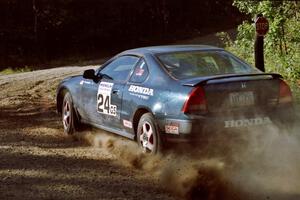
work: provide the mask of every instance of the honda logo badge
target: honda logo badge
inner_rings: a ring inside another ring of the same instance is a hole
[[[247,87],[245,82],[241,83],[241,88],[243,89]]]

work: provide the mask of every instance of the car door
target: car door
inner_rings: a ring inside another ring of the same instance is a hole
[[[120,122],[122,113],[122,99],[124,87],[127,81],[129,76],[137,62],[138,62],[139,58],[135,56],[120,56],[98,70],[97,75],[100,79],[96,84],[93,80],[91,84],[86,84],[85,91],[82,91],[82,98],[84,102],[84,106],[90,122],[98,125],[107,127],[112,128],[123,129]]]

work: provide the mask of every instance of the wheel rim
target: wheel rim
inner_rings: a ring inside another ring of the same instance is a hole
[[[154,146],[153,135],[154,134],[153,129],[150,123],[146,122],[144,122],[142,126],[141,134],[139,139],[144,152],[150,153],[151,152],[154,150]]]
[[[71,120],[71,114],[70,103],[67,101],[64,102],[63,111],[63,121],[64,129],[67,130],[69,128]]]

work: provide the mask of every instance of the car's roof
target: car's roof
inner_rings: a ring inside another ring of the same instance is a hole
[[[162,53],[177,52],[188,51],[207,50],[222,50],[222,49],[217,47],[205,45],[167,45],[165,46],[154,46],[144,47],[127,50],[121,53],[122,54],[129,54],[140,55],[144,55],[148,53],[157,54]]]

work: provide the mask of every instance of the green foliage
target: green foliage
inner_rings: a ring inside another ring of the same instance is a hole
[[[278,72],[291,81],[300,80],[300,42],[300,3],[296,1],[273,1],[269,0],[257,2],[258,1],[247,0],[241,1],[235,0],[233,5],[237,7],[240,11],[249,15],[254,19],[257,14],[263,14],[269,21],[269,31],[265,37],[265,63],[266,71]],[[224,33],[218,34],[225,43],[227,49],[233,52],[247,61],[252,64],[254,63],[254,51],[255,29],[253,21],[244,21],[238,28],[237,39],[233,41]]]
[[[29,67],[27,66],[26,66],[22,68],[17,68],[15,69],[11,68],[7,68],[1,71],[0,70],[0,75],[6,75],[18,73],[25,72],[29,72],[33,70]]]

